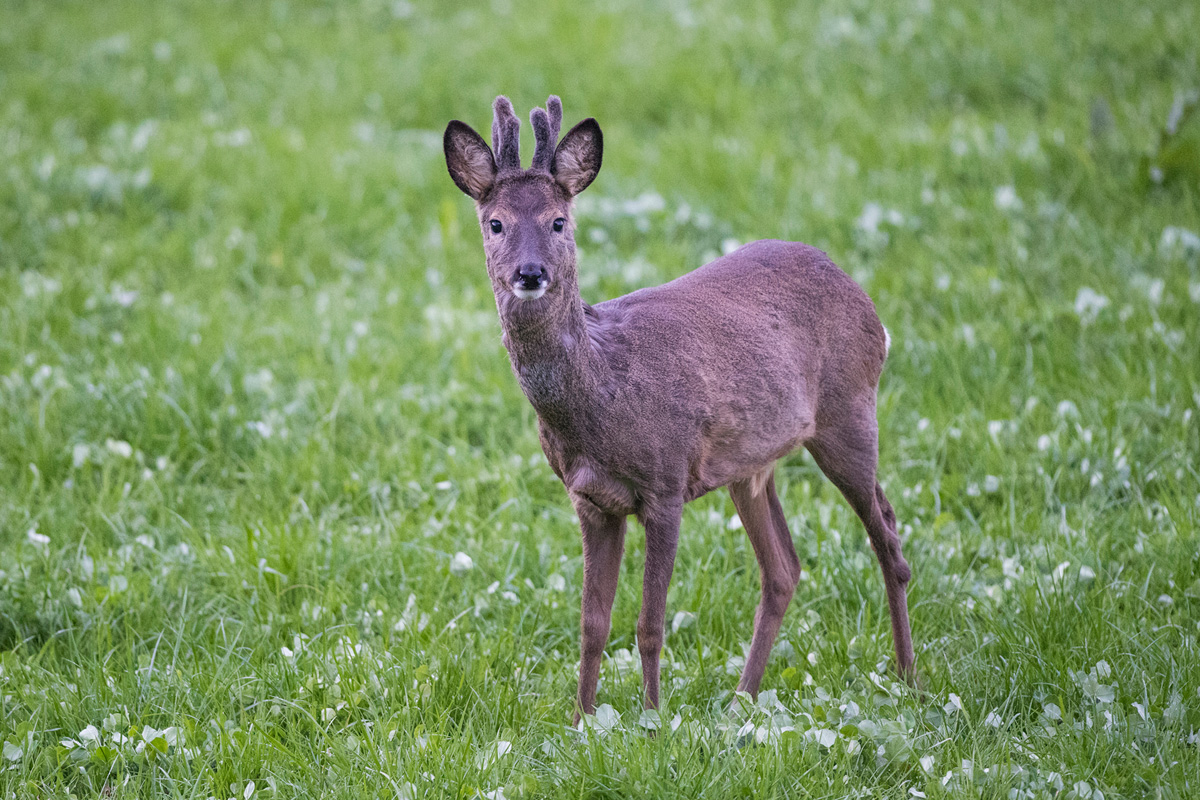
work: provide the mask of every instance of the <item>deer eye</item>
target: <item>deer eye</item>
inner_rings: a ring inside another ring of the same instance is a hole
[[[553,221],[552,226],[554,232],[561,232],[564,228],[566,221],[565,219],[560,217]]]
[[[497,234],[501,233],[503,229],[503,225],[500,221],[496,219],[492,219],[489,224],[492,232]]]

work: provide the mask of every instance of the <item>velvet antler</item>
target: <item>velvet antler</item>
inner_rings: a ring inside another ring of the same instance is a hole
[[[514,112],[511,102],[504,96],[498,96],[493,103],[494,115],[492,129],[493,149],[495,153],[498,171],[521,170],[519,150],[519,121]]]
[[[535,133],[535,149],[531,169],[550,172],[553,159],[561,128],[562,108],[560,99],[554,95],[548,98],[546,108],[534,108],[530,114],[530,121]]]

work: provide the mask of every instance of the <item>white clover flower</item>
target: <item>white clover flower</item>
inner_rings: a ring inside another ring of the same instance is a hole
[[[645,192],[630,200],[622,201],[621,208],[627,216],[642,216],[652,213],[660,213],[666,209],[666,201],[661,195],[655,192]]]
[[[1147,283],[1145,288],[1149,302],[1153,305],[1157,305],[1161,304],[1163,298],[1165,287],[1165,282],[1161,278],[1152,280]]]
[[[34,271],[21,273],[22,292],[26,298],[35,298],[41,296],[52,296],[58,294],[62,287],[61,281],[40,274]]]
[[[133,449],[131,444],[122,440],[115,440],[110,438],[106,439],[105,446],[109,452],[121,458],[128,459],[133,455]]]
[[[247,428],[257,433],[264,439],[271,438],[274,433],[274,429],[271,423],[266,420],[257,420],[246,423]]]
[[[880,231],[880,225],[886,224],[896,227],[903,225],[905,221],[904,215],[894,209],[886,209],[876,202],[869,202],[864,205],[862,212],[856,221],[856,227],[869,237],[874,238],[879,237],[882,241],[887,242],[887,233]]]
[[[219,131],[213,134],[213,141],[217,146],[230,147],[242,147],[251,143],[252,135],[249,129],[243,127],[231,131],[225,132]]]
[[[53,375],[54,369],[49,365],[41,365],[31,378],[31,383],[34,388],[39,390],[44,389],[49,380]]]
[[[463,552],[459,551],[453,557],[450,564],[450,572],[455,575],[461,576],[470,571],[474,568],[474,563],[470,556]]]
[[[1159,245],[1160,254],[1165,257],[1192,255],[1200,254],[1200,235],[1187,229],[1173,226],[1169,226],[1163,229]]]
[[[996,188],[994,195],[994,204],[997,209],[1003,211],[1016,211],[1022,208],[1023,204],[1012,185],[1005,185]]]
[[[135,290],[126,290],[119,286],[113,286],[111,293],[111,299],[115,303],[123,308],[128,308],[132,306],[138,298],[140,293]]]
[[[1094,320],[1104,308],[1110,304],[1109,299],[1089,287],[1081,287],[1078,291],[1074,306],[1075,311],[1083,323],[1087,324]]]
[[[83,467],[89,460],[91,449],[89,444],[78,443],[74,445],[72,449],[72,464],[75,469]]]
[[[266,367],[255,372],[244,375],[242,380],[243,388],[247,393],[252,393],[273,394],[272,388],[274,384],[274,376],[271,370]]]

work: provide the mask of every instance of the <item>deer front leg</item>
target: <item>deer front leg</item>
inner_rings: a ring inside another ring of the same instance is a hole
[[[578,724],[581,714],[594,714],[598,679],[603,652],[610,632],[612,608],[617,588],[627,520],[623,517],[606,514],[581,498],[575,504],[581,523],[584,565],[584,573],[581,614],[581,658],[574,724]]]
[[[674,502],[643,512],[642,520],[646,530],[646,557],[644,574],[642,606],[637,627],[637,640],[642,663],[646,709],[657,709],[659,705],[659,669],[660,655],[663,644],[667,594],[676,554],[682,513],[682,498]]]

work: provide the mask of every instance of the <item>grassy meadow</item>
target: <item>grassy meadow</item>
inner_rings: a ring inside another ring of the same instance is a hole
[[[1196,2],[674,1],[312,2],[0,2],[0,800],[32,798],[1009,798],[1185,800],[1200,795],[1200,115],[1200,6]],[[471,205],[446,175],[440,133],[452,117],[488,131],[495,94],[508,93],[523,118],[551,92],[563,96],[567,124],[595,115],[605,132],[604,170],[578,203],[581,285],[589,302],[671,279],[748,240],[785,237],[819,246],[869,290],[894,341],[880,392],[881,480],[896,510],[914,577],[909,600],[923,694],[895,680],[881,576],[857,518],[804,452],[779,463],[780,492],[805,569],[756,704],[739,718],[727,714],[758,602],[758,567],[726,493],[717,491],[688,506],[669,602],[661,714],[643,714],[635,632],[645,540],[632,526],[595,718],[570,728],[579,643],[580,540],[570,504],[538,448],[534,415],[509,371]]]

